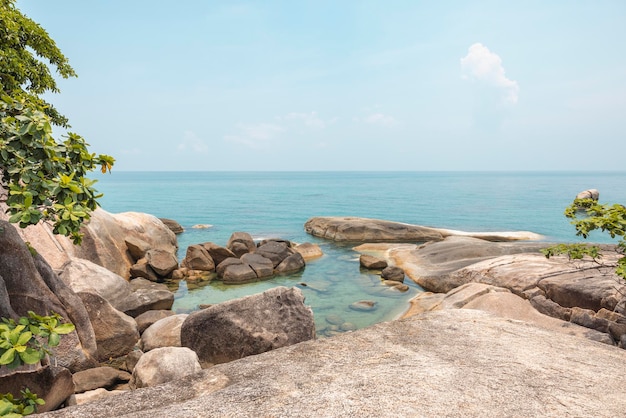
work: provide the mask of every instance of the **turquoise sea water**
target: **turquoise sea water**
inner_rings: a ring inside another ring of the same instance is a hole
[[[104,209],[110,212],[138,211],[177,220],[187,230],[179,236],[179,258],[184,257],[187,245],[210,241],[224,246],[233,231],[246,231],[256,238],[279,237],[298,242],[313,242],[322,246],[326,256],[309,262],[305,270],[299,274],[247,285],[225,286],[218,282],[196,284],[183,282],[172,285],[177,291],[174,309],[180,312],[195,310],[201,304],[210,304],[261,291],[276,285],[295,286],[305,281],[309,287],[301,287],[315,314],[318,330],[321,334],[328,325],[326,318],[333,313],[361,327],[398,316],[408,307],[408,300],[420,290],[413,285],[408,293],[400,294],[380,285],[378,276],[359,271],[358,254],[349,247],[308,236],[303,229],[304,223],[313,216],[355,216],[376,218],[436,227],[475,231],[527,230],[544,235],[546,241],[575,241],[574,230],[562,212],[577,193],[588,188],[600,189],[600,202],[626,203],[626,172],[114,172],[110,175],[98,176],[97,189],[105,194],[101,202]],[[350,303],[363,299],[377,301],[377,309],[371,313],[356,312],[348,308]],[[595,241],[608,242],[606,237],[598,233],[590,238]],[[213,225],[206,229],[193,229],[198,224]]]

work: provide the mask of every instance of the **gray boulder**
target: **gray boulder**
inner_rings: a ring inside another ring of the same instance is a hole
[[[29,366],[22,366],[14,370],[9,370],[5,367],[0,368],[0,394],[10,393],[16,398],[22,398],[20,391],[27,388],[33,393],[37,394],[39,398],[44,400],[46,404],[38,406],[37,411],[42,412],[50,411],[56,409],[68,398],[74,393],[74,385],[70,371],[67,368],[51,365],[42,366],[38,364]]]
[[[439,241],[448,236],[470,236],[492,241],[504,241],[533,240],[542,239],[541,235],[526,231],[474,233],[444,229],[440,229],[383,220],[353,217],[316,217],[308,220],[304,227],[306,232],[314,236],[342,242],[412,242]]]
[[[256,253],[272,261],[274,268],[275,268],[284,260],[296,252],[292,249],[284,242],[274,241],[269,241],[262,245],[257,248]]]
[[[138,332],[141,334],[150,326],[161,319],[174,315],[175,315],[175,312],[168,310],[149,310],[135,317],[136,324],[137,322]]]
[[[236,255],[233,252],[226,248],[211,242],[201,244],[208,252],[211,257],[214,261],[215,265],[218,265],[227,258],[231,257],[236,259]]]
[[[184,232],[184,228],[175,220],[174,220],[167,218],[159,218],[160,221],[169,229],[175,234],[179,234],[183,232]]]
[[[188,348],[182,347],[164,347],[155,349],[141,356],[133,371],[130,386],[133,389],[155,386],[171,381],[188,377],[201,371],[201,367],[196,354]]]
[[[132,236],[125,238],[125,243],[130,254],[132,258],[136,261],[141,259],[145,257],[147,252],[151,249],[149,244],[140,238]]]
[[[294,246],[293,248],[302,255],[305,261],[321,257],[324,254],[322,250],[319,245],[307,242]]]
[[[159,281],[159,277],[149,264],[147,258],[141,258],[134,264],[130,268],[130,276],[131,280],[135,278],[143,278],[155,282]]]
[[[398,267],[394,266],[389,266],[384,268],[381,273],[381,277],[386,280],[396,281],[399,282],[403,282],[405,275],[404,270]]]
[[[597,201],[599,198],[599,191],[596,189],[589,189],[581,192],[577,194],[576,199],[592,199]]]
[[[232,252],[234,253],[236,257],[240,257],[246,253],[253,252],[257,249],[253,239],[249,233],[243,232],[234,232],[229,239],[226,247]]]
[[[130,288],[133,296],[128,298],[123,312],[133,317],[135,317],[150,310],[170,310],[174,301],[174,294],[169,290],[165,284],[157,283],[141,278],[135,278],[129,282]]]
[[[178,268],[178,262],[176,258],[175,254],[165,250],[155,249],[150,249],[146,254],[147,263],[157,275],[164,278],[169,276],[172,272]]]
[[[222,281],[226,284],[239,284],[248,283],[257,280],[257,274],[249,265],[242,262],[241,264],[232,264],[227,266],[224,271],[222,277]]]
[[[130,381],[131,375],[127,372],[106,366],[102,366],[78,372],[72,375],[75,388],[75,393],[79,393],[101,388],[111,388],[120,383],[124,383]]]
[[[215,263],[209,253],[204,246],[199,244],[194,244],[196,245],[191,245],[187,248],[185,257],[180,266],[187,268],[191,270],[214,271],[215,269]]]
[[[280,263],[275,269],[276,274],[289,274],[297,272],[305,268],[305,261],[300,253],[296,252],[296,253],[290,255],[280,262]]]
[[[217,265],[216,270],[216,271],[218,278],[223,278],[225,272],[228,267],[232,265],[239,265],[244,264],[242,260],[238,258],[237,258],[230,257],[225,259]]]
[[[286,346],[315,338],[315,326],[311,309],[304,305],[304,298],[300,290],[296,288],[277,287],[262,293],[218,304],[191,314],[182,325],[181,334],[182,345],[190,348],[196,352],[202,364],[223,363],[247,356],[262,353],[277,348]]]
[[[133,318],[119,311],[103,298],[96,293],[78,292],[78,294],[86,308],[96,336],[97,350],[96,356],[99,361],[103,361],[113,358],[122,356],[131,351],[139,339],[136,322]]]
[[[248,253],[241,256],[241,261],[249,266],[255,273],[258,279],[262,279],[272,277],[274,273],[273,264],[271,260],[265,257],[258,253]]]
[[[385,269],[389,264],[383,259],[372,256],[370,255],[364,254],[359,257],[360,266],[367,269],[374,270],[381,270]]]
[[[159,320],[147,328],[143,333],[141,337],[140,348],[144,353],[157,348],[166,347],[181,347],[181,328],[183,323],[188,316],[187,314],[176,314]]]

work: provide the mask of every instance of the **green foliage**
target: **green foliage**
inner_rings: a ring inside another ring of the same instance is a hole
[[[31,414],[35,412],[38,405],[42,405],[46,402],[28,389],[26,389],[21,391],[22,397],[17,399],[10,393],[6,394],[0,394],[0,417],[9,418],[17,418]]]
[[[111,156],[90,154],[85,139],[74,133],[70,133],[59,143],[52,135],[52,125],[67,127],[67,119],[41,98],[41,94],[59,91],[48,65],[53,66],[61,77],[77,76],[65,57],[43,28],[22,14],[14,5],[14,0],[0,0],[0,160],[1,184],[9,190],[6,202],[9,208],[10,221],[24,227],[43,220],[52,222],[55,233],[71,237],[76,244],[80,243],[82,236],[79,231],[81,224],[89,218],[89,213],[98,207],[97,200],[100,196],[93,187],[95,181],[87,178],[86,174],[99,166],[103,172],[109,172],[115,160]]]
[[[621,237],[616,247],[616,252],[623,256],[617,261],[616,274],[626,280],[626,207],[619,204],[610,205],[600,204],[592,199],[576,199],[565,211],[565,215],[576,228],[576,235],[581,236],[586,239],[592,231],[597,230],[608,233],[612,238]],[[571,259],[583,259],[586,255],[597,261],[602,255],[598,246],[578,244],[560,244],[542,250],[543,254],[548,258],[555,255],[565,254]]]
[[[29,310],[28,317],[22,317],[17,321],[7,318],[2,318],[0,324],[0,366],[5,365],[10,368],[15,368],[23,364],[35,364],[49,354],[48,348],[57,346],[60,341],[60,336],[71,332],[76,328],[70,323],[62,323],[62,318],[57,313],[47,316],[40,316]]]

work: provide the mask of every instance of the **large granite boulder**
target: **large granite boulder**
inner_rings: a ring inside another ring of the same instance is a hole
[[[234,232],[229,239],[226,247],[237,257],[241,257],[243,254],[253,252],[257,249],[253,239],[249,233],[243,232]]]
[[[188,348],[182,347],[164,347],[162,348],[157,348],[141,356],[133,371],[130,383],[130,387],[134,389],[159,385],[163,383],[188,377],[201,371],[201,367],[196,354]]]
[[[291,274],[299,271],[305,268],[305,261],[303,257],[299,252],[294,252],[296,253],[290,255],[283,260],[276,266],[275,271],[278,274]]]
[[[184,228],[175,220],[167,218],[159,218],[160,221],[166,226],[175,234],[179,234],[183,232],[184,232]]]
[[[79,246],[74,245],[69,238],[53,234],[50,224],[42,223],[18,230],[19,235],[43,256],[53,269],[58,270],[73,257],[86,259],[107,269],[127,279],[130,277],[129,272],[130,268],[136,261],[128,250],[126,240],[136,238],[145,242],[153,249],[162,250],[175,256],[177,248],[176,235],[157,218],[149,214],[130,212],[112,215],[103,209],[99,208],[92,212],[90,220],[83,225],[81,230],[84,234],[83,243]],[[5,205],[0,203],[0,219],[5,220],[9,218],[4,212]]]
[[[308,220],[304,227],[306,232],[314,236],[342,242],[414,242],[439,241],[448,236],[468,236],[480,238],[491,241],[504,241],[533,240],[542,239],[541,235],[526,231],[502,232],[492,232],[476,233],[434,228],[376,219],[352,217],[315,217]]]
[[[284,260],[295,253],[295,250],[289,247],[285,242],[275,241],[268,241],[262,245],[257,248],[256,253],[272,261],[274,268],[275,268]]]
[[[262,293],[218,304],[190,314],[182,325],[181,334],[182,345],[190,348],[196,352],[202,364],[213,364],[226,362],[315,338],[315,326],[311,309],[304,305],[304,297],[298,288],[275,287]]]
[[[149,310],[135,317],[136,324],[137,322],[138,331],[141,335],[149,327],[156,322],[162,319],[170,316],[175,315],[175,312],[168,310]]]
[[[29,310],[41,315],[48,315],[55,312],[76,326],[76,331],[64,336],[59,346],[54,349],[53,353],[59,365],[66,367],[75,372],[95,365],[96,343],[95,336],[87,313],[81,301],[76,295],[58,276],[43,258],[38,254],[32,255],[14,226],[4,221],[0,221],[0,294],[3,304],[2,313],[17,320],[17,316],[26,316]]]
[[[86,291],[77,293],[82,300],[86,308],[96,336],[97,350],[96,356],[99,361],[103,361],[125,355],[131,351],[139,339],[139,335],[136,322],[133,318],[116,309],[107,301],[95,292],[89,292]]]
[[[213,259],[207,250],[204,246],[199,244],[194,244],[196,245],[191,245],[187,248],[185,257],[181,263],[181,267],[183,267],[191,270],[214,271],[215,269],[215,263]]]
[[[307,242],[300,244],[293,247],[294,249],[302,255],[305,261],[306,261],[318,258],[324,255],[322,250],[319,245]]]
[[[135,278],[129,282],[130,288],[132,292],[132,298],[127,299],[133,303],[128,303],[123,312],[133,317],[135,317],[150,310],[169,310],[173,306],[174,298],[174,293],[170,291],[166,285],[161,283],[157,283],[141,278]]]
[[[269,259],[258,253],[246,253],[240,258],[243,263],[248,265],[255,273],[258,279],[262,279],[272,277],[274,273],[273,262]]]
[[[125,383],[129,381],[132,376],[127,372],[107,366],[102,366],[78,372],[72,375],[75,388],[75,393],[79,393],[101,388],[112,388],[121,383]]]
[[[527,322],[559,334],[574,335],[609,344],[614,344],[607,330],[602,332],[545,315],[540,313],[525,299],[513,294],[507,289],[480,283],[468,283],[452,290],[445,294],[433,294],[429,292],[421,293],[411,300],[411,307],[402,317],[408,317],[426,312],[447,309],[478,309],[505,318]]]
[[[207,242],[202,244],[201,244],[207,251],[214,262],[216,266],[218,265],[227,258],[236,258],[236,255],[232,251],[227,248],[223,247],[211,242]]]
[[[181,347],[181,328],[183,323],[188,316],[188,314],[179,314],[166,317],[157,321],[146,329],[141,336],[140,348],[144,352],[163,347]]]
[[[242,417],[277,416],[450,417],[565,417],[570,416],[612,418],[623,415],[626,381],[623,377],[623,366],[626,362],[626,351],[578,337],[562,335],[519,321],[502,318],[472,309],[454,309],[427,313],[402,320],[386,322],[335,337],[306,342],[209,368],[190,378],[169,382],[164,385],[135,391],[100,401],[47,414],[42,417],[108,418],[112,415],[138,418],[208,416],[232,416]]]
[[[40,365],[34,365],[30,366],[22,366],[15,370],[9,370],[5,367],[0,367],[0,394],[10,393],[16,398],[22,398],[20,391],[27,388],[33,393],[37,394],[39,398],[43,399],[46,403],[37,407],[37,412],[44,412],[53,410],[57,408],[74,393],[75,388],[70,371],[63,367],[51,365],[42,366]]]

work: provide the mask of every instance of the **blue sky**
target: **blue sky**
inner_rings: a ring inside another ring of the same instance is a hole
[[[18,0],[17,6],[46,29],[70,61],[80,77],[60,82],[61,94],[48,97],[70,120],[72,129],[86,138],[94,152],[111,154],[117,159],[116,170],[625,170],[626,139],[626,1],[417,1],[185,1],[173,2],[150,1]]]

